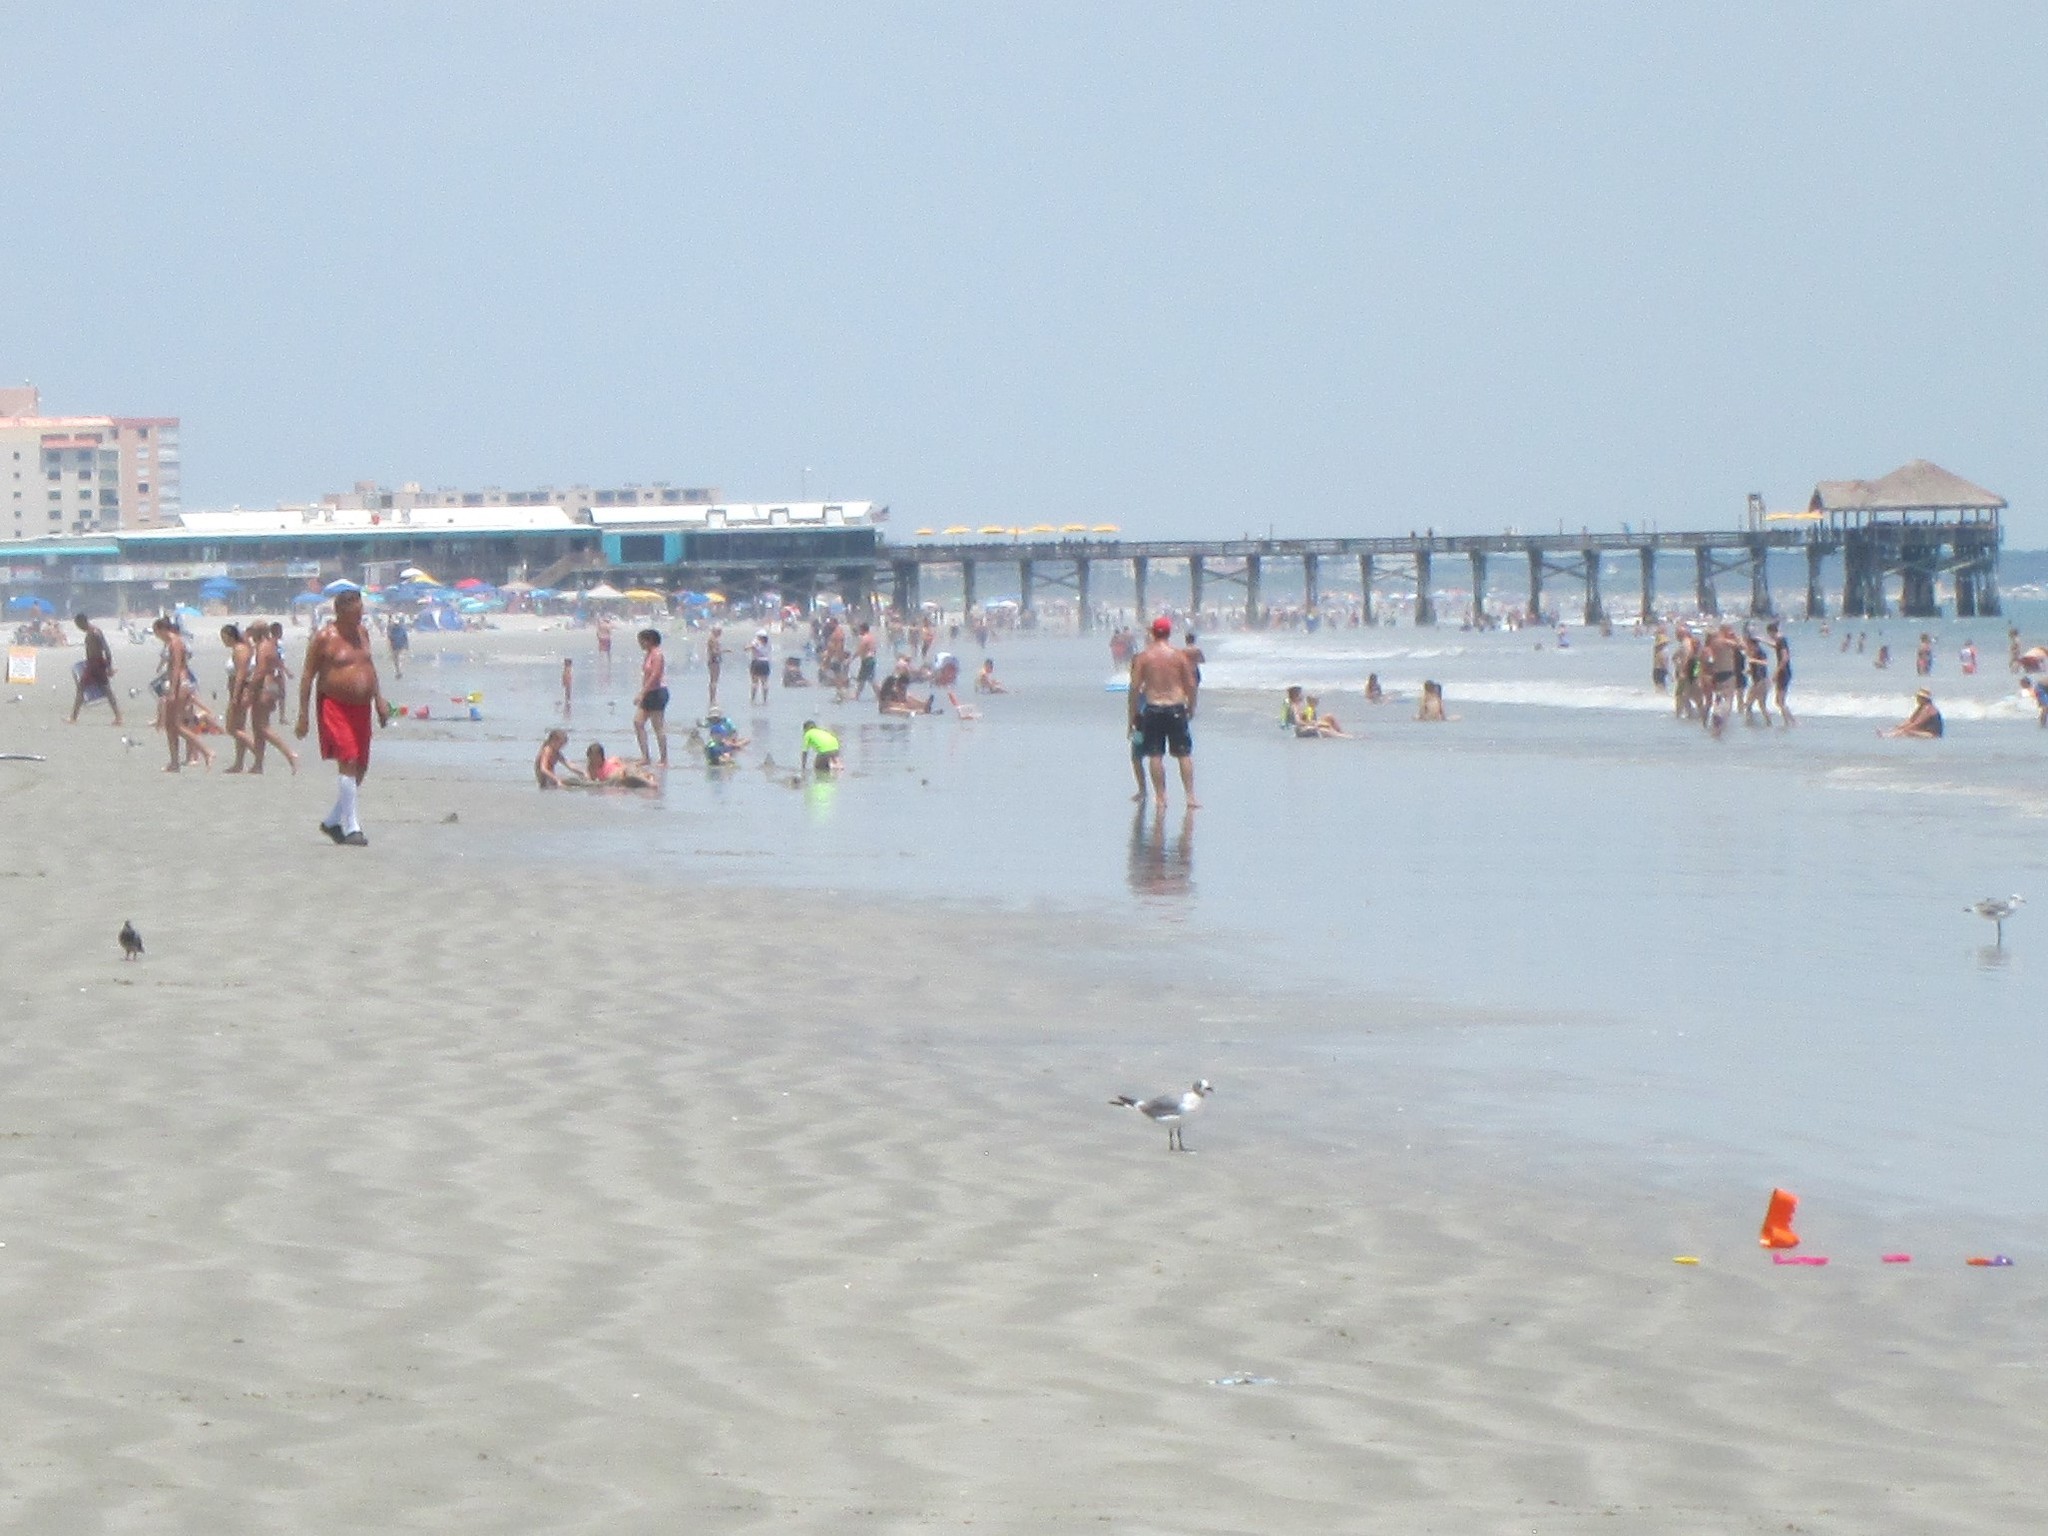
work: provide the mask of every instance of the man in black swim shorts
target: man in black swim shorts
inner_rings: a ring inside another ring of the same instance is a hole
[[[1163,616],[1153,622],[1150,643],[1132,660],[1128,685],[1127,727],[1139,733],[1138,750],[1146,761],[1156,803],[1163,808],[1167,800],[1164,759],[1169,754],[1178,761],[1187,807],[1196,809],[1192,754],[1191,719],[1197,691],[1193,661],[1171,644],[1172,624]]]

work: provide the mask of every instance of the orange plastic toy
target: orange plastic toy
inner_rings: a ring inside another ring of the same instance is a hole
[[[1793,1219],[1798,1203],[1796,1196],[1782,1189],[1773,1189],[1759,1239],[1760,1246],[1769,1249],[1786,1249],[1798,1246],[1800,1239],[1793,1230]]]

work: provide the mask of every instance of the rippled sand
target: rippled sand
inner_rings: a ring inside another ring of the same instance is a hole
[[[1085,938],[1046,922],[524,869],[505,855],[552,803],[518,787],[374,772],[364,802],[373,848],[338,851],[313,831],[332,780],[168,775],[102,723],[66,731],[51,688],[0,709],[0,749],[47,752],[49,764],[0,763],[0,1169],[0,1524],[30,1532],[1118,1530],[1122,1532],[2037,1531],[2044,1394],[2041,1269],[1965,1270],[1947,1253],[1892,1270],[1850,1253],[1825,1270],[1773,1269],[1753,1248],[1754,1212],[1528,1178],[1508,1159],[1418,1131],[1318,1136],[1313,1069],[1253,1064],[1231,1028],[1260,998],[1137,993],[1063,958]],[[1108,1096],[1173,1087],[1201,1073],[1219,1084],[1180,1157]],[[129,917],[149,954],[124,965],[113,935]]]

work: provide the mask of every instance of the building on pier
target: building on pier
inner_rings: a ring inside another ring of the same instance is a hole
[[[1808,510],[1823,517],[1844,561],[1843,615],[1881,617],[1887,613],[1885,578],[1896,574],[1901,582],[1900,614],[1909,617],[1937,617],[1936,578],[1947,573],[1953,578],[1957,617],[1999,614],[1997,564],[2005,499],[1927,460],[1917,460],[1875,480],[1822,481],[1814,490]]]

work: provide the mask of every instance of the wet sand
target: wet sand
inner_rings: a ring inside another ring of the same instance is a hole
[[[1762,1202],[1678,1198],[1528,1172],[1510,1154],[1404,1124],[1396,1101],[1339,1119],[1322,1113],[1313,1065],[1275,1066],[1237,1043],[1263,999],[1186,984],[1149,991],[1072,960],[1092,939],[1051,919],[523,868],[507,851],[559,812],[552,796],[380,764],[363,798],[370,850],[337,850],[315,832],[332,777],[164,776],[156,742],[129,751],[104,721],[67,730],[49,685],[0,708],[0,750],[48,753],[48,764],[0,763],[0,969],[7,1070],[0,1092],[1,1508],[21,1531],[535,1531],[1097,1529],[1137,1532],[2034,1531],[2041,1525],[2042,1270],[1967,1270],[1951,1252],[1890,1269],[1859,1248],[1823,1270],[1774,1269],[1753,1247]],[[1180,1158],[1108,1096],[1172,1088],[1202,1074],[1218,1083]],[[113,936],[129,917],[149,954],[124,965]]]

